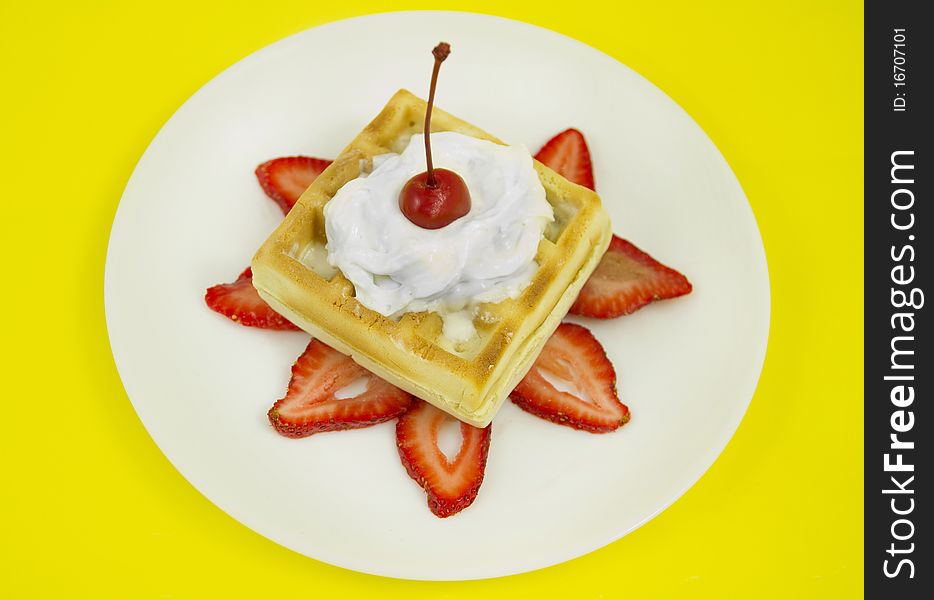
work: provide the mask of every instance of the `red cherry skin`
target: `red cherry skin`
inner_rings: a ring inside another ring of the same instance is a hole
[[[402,189],[399,200],[400,209],[411,222],[420,227],[431,230],[441,228],[468,213],[471,207],[469,191],[463,179],[455,172],[445,169],[434,169],[435,186],[428,185],[428,172],[423,172],[411,178]]]

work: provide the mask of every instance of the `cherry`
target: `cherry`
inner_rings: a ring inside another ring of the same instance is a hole
[[[439,229],[470,212],[471,203],[469,191],[463,179],[453,171],[433,168],[430,144],[430,124],[437,79],[441,63],[450,55],[450,45],[442,41],[431,51],[435,59],[431,80],[429,96],[426,112],[424,130],[427,170],[412,177],[405,185],[400,193],[399,202],[400,210],[413,224],[426,229]]]
[[[407,218],[414,224],[426,229],[438,229],[467,214],[471,206],[469,192],[463,179],[453,171],[438,168],[433,171],[435,184],[431,185],[428,180],[430,173],[424,172],[414,176],[405,185],[400,196],[400,208]]]

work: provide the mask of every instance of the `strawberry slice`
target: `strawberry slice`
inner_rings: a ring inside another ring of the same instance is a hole
[[[232,283],[215,285],[206,291],[205,300],[209,308],[245,326],[279,330],[299,330],[299,328],[277,313],[259,296],[252,284],[252,272],[250,266]]]
[[[544,164],[572,182],[594,190],[595,186],[590,153],[583,135],[580,131],[572,128],[560,133],[547,142],[533,158]]]
[[[429,509],[437,516],[443,518],[456,514],[470,505],[475,499],[482,483],[490,443],[491,425],[482,429],[460,422],[462,445],[453,461],[448,459],[438,445],[439,431],[443,424],[457,419],[421,400],[416,400],[411,409],[398,420],[396,427],[396,441],[401,461],[410,477],[427,492]]]
[[[570,309],[570,314],[607,319],[629,314],[654,301],[673,298],[692,292],[692,285],[684,275],[660,263],[628,241],[614,235],[606,253],[582,289],[577,299]]]
[[[546,343],[543,350],[530,370],[511,394],[512,401],[525,411],[559,424],[596,433],[613,432],[630,420],[630,410],[619,400],[616,390],[616,373],[602,346],[589,330],[577,324],[562,323]],[[546,378],[545,374],[572,384],[577,393],[560,390]]]
[[[293,366],[291,378],[285,397],[277,401],[268,412],[269,421],[278,432],[286,437],[299,438],[321,432],[363,428],[390,420],[406,412],[411,405],[412,396],[357,365],[352,359],[319,341],[313,339]],[[336,393],[361,379],[366,379],[366,389],[355,396],[338,398]]]
[[[311,184],[333,161],[305,156],[293,156],[273,159],[258,166],[255,171],[256,176],[265,193],[279,205],[284,214],[288,213],[301,195]]]

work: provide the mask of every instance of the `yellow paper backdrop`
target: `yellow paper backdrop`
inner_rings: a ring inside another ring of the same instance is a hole
[[[862,590],[862,6],[860,2],[618,1],[327,2],[266,0],[213,2],[166,0],[159,2],[1,2],[0,10],[0,151],[2,155],[2,414],[0,424],[0,597],[361,597],[503,598],[780,597],[854,597]],[[111,220],[131,170],[158,129],[194,90],[237,60],[294,32],[349,16],[408,8],[449,8],[497,14],[541,25],[580,39],[633,67],[680,103],[713,138],[742,183],[758,219],[769,260],[773,310],[770,343],[762,379],[746,418],[722,456],[692,490],[657,518],[615,544],[576,560],[538,572],[497,580],[447,584],[390,580],[344,571],[288,551],[243,527],[208,502],[178,474],[153,444],[126,398],[109,351],[103,311],[103,268]]]

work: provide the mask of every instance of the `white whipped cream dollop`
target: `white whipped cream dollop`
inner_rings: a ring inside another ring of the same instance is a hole
[[[538,265],[534,260],[545,226],[555,218],[526,148],[501,145],[452,132],[431,133],[431,144],[434,167],[452,170],[464,179],[471,197],[470,213],[437,230],[424,229],[410,222],[399,209],[399,194],[409,178],[426,170],[423,136],[413,136],[403,154],[387,154],[374,159],[374,171],[347,182],[324,207],[328,261],[355,285],[356,297],[363,305],[386,316],[397,316],[406,312],[435,311],[443,314],[461,310],[479,302],[497,302],[516,297],[528,284]]]

